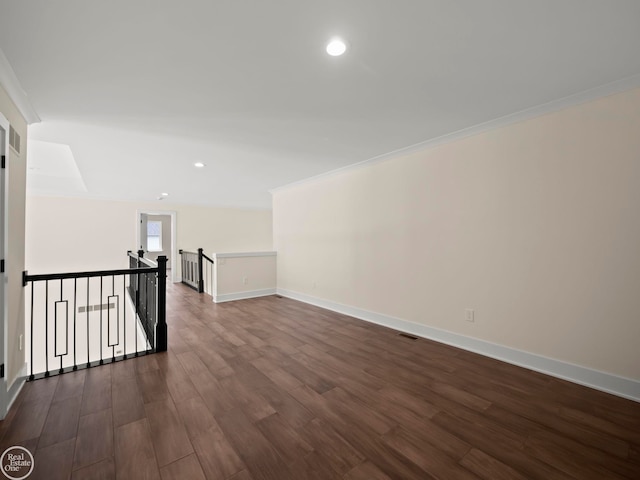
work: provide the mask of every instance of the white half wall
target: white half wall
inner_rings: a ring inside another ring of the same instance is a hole
[[[214,255],[214,268],[215,276],[213,301],[217,303],[228,301],[251,298],[275,294],[277,277],[276,272],[276,251],[261,252],[220,253]]]

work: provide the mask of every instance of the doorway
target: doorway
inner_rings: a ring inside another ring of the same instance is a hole
[[[145,251],[145,257],[155,261],[159,255],[164,255],[168,258],[167,267],[168,270],[167,275],[174,284],[177,280],[176,260],[177,254],[176,247],[176,218],[177,216],[175,211],[138,211],[136,220],[137,228],[137,248]]]

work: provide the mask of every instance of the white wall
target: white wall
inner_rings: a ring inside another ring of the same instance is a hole
[[[217,251],[260,250],[272,250],[271,211],[173,205],[169,203],[145,203],[110,201],[74,198],[27,196],[27,211],[26,264],[30,273],[46,273],[118,268],[128,267],[126,250],[137,250],[136,237],[138,217],[138,211],[175,211],[177,219],[177,243],[172,254],[179,259],[178,249],[195,251],[200,246],[208,253]]]
[[[278,253],[278,291],[399,319],[496,344],[631,379],[640,380],[640,88],[428,149],[278,190],[274,194],[274,248]],[[466,308],[475,309],[475,323],[464,321]]]
[[[27,126],[24,119],[2,86],[0,84],[0,111],[20,135],[22,148],[20,155],[11,149],[7,160],[6,179],[7,194],[6,242],[5,246],[6,256],[6,278],[7,282],[6,299],[7,306],[6,373],[7,386],[10,388],[21,372],[25,364],[24,350],[19,350],[19,337],[24,334],[24,293],[22,283],[22,273],[25,263],[25,212]]]

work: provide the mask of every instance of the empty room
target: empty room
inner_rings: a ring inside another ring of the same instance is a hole
[[[0,468],[7,479],[229,480],[640,479],[640,3],[631,0],[453,1],[171,1],[0,0],[0,313]]]

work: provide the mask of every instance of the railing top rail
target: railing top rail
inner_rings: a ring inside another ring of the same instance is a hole
[[[199,255],[199,252],[193,252],[180,249],[179,252],[180,255],[185,254],[197,256]],[[202,257],[211,263],[215,263],[213,259],[206,255],[207,254],[202,253]]]
[[[143,257],[139,257],[138,260],[143,263],[152,268],[157,268],[158,264],[152,260]]]
[[[42,274],[30,275],[25,272],[24,277],[24,284],[30,281],[33,282],[37,281],[66,279],[98,277],[149,273],[158,273],[158,267],[142,267],[138,268],[133,268],[110,270],[89,271],[83,272],[56,273],[50,274]]]
[[[128,256],[141,262],[151,267],[155,268],[159,265],[158,264],[152,260],[138,255],[138,252],[135,252],[129,251],[127,252]],[[139,253],[144,253],[141,249]]]

